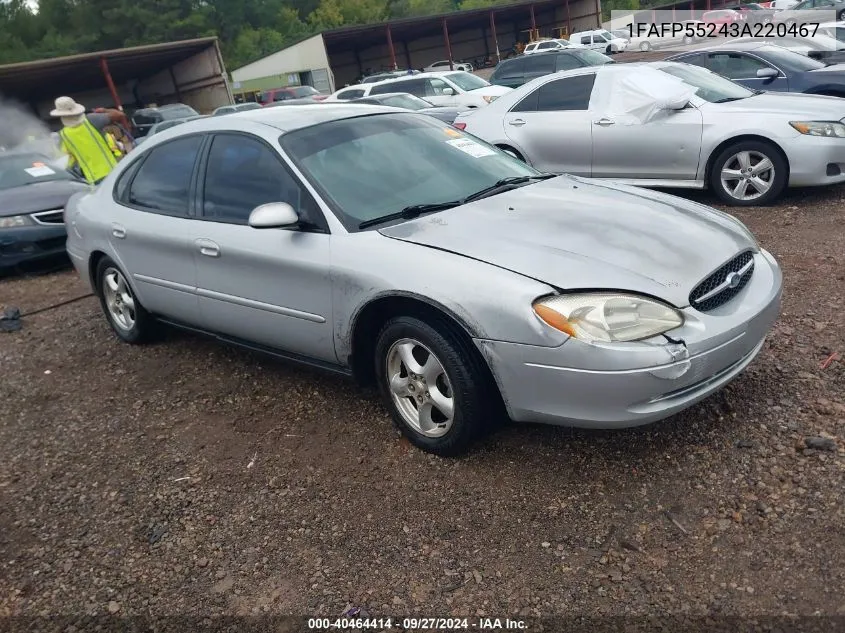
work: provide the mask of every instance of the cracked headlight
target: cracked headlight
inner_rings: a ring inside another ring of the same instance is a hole
[[[790,121],[790,125],[802,134],[806,135],[828,137],[845,137],[845,127],[842,123],[829,121]]]
[[[641,296],[618,293],[585,293],[548,296],[536,300],[533,304],[534,313],[547,325],[585,342],[625,342],[646,339],[681,326],[685,320],[681,312],[665,304]]]

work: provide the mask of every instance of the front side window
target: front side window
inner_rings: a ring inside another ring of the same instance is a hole
[[[526,72],[544,74],[555,72],[555,57],[554,53],[549,55],[539,55],[528,59],[526,66]]]
[[[750,56],[738,53],[713,53],[708,55],[707,65],[710,70],[729,79],[744,79],[755,78],[758,70],[772,67],[755,58]]]
[[[677,63],[661,67],[661,71],[680,79],[685,83],[696,88],[696,96],[711,103],[719,103],[748,98],[754,96],[754,92],[717,74],[693,65]]]
[[[360,223],[396,212],[409,206],[458,200],[510,176],[534,176],[538,173],[527,165],[498,150],[431,117],[409,113],[389,113],[336,120],[286,133],[280,141],[286,152],[330,205],[347,228],[355,231]]]
[[[436,78],[432,78],[427,80],[426,96],[444,96],[444,90],[451,87],[447,83],[440,79]]]
[[[592,36],[587,35],[589,36],[583,36],[581,39],[581,44],[584,45],[588,45],[592,44]]]
[[[129,186],[126,199],[130,205],[154,211],[158,211],[170,214],[188,215],[191,180],[195,164],[203,138],[198,135],[173,140],[157,146],[151,150]]]
[[[301,214],[313,221],[316,208],[309,195],[284,166],[274,151],[258,140],[240,134],[219,134],[213,139],[208,157],[203,190],[203,217],[222,222],[246,225],[252,211],[260,205],[272,202],[286,202]]]
[[[457,86],[459,88],[464,91],[470,91],[490,86],[490,84],[485,80],[473,74],[466,72],[457,72],[445,75],[446,80]]]
[[[549,42],[543,42],[545,43],[541,43],[538,47],[538,49],[543,50],[550,49],[556,47],[555,43]]]
[[[402,92],[414,95],[420,97],[426,96],[426,82],[423,80],[408,80],[404,81],[398,81],[392,82],[382,85],[374,86],[370,91],[370,95],[398,92]]]

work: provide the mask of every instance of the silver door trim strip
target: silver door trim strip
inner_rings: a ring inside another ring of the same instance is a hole
[[[319,315],[249,299],[230,295],[206,289],[197,288],[196,292],[198,296],[218,300],[237,305],[248,307],[282,315],[301,319],[317,323],[325,323],[326,319]]]
[[[133,274],[133,278],[139,281],[153,285],[190,294],[196,294],[196,288],[192,286],[148,276],[135,273],[137,274]]]

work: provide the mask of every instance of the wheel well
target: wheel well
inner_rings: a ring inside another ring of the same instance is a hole
[[[507,151],[513,152],[518,158],[524,162],[526,162],[524,156],[517,150],[511,146],[506,144],[496,144],[496,147],[502,150]]]
[[[100,261],[107,255],[100,251],[93,251],[89,258],[89,264],[88,269],[91,285],[96,293],[98,290],[98,281],[96,277],[97,268]]]
[[[765,137],[754,135],[742,135],[724,141],[713,150],[708,158],[704,175],[705,185],[710,185],[710,174],[714,160],[726,147],[744,141],[753,141],[762,142],[772,146],[779,153],[786,163],[787,167],[787,179],[789,175],[789,161],[783,149],[776,143]]]
[[[391,296],[377,299],[366,305],[359,313],[353,326],[350,365],[356,380],[365,385],[374,385],[375,378],[373,361],[378,334],[389,319],[399,316],[409,316],[421,319],[433,327],[447,328],[455,335],[463,339],[471,353],[477,354],[489,373],[489,366],[474,344],[466,327],[453,315],[425,301],[412,297]]]

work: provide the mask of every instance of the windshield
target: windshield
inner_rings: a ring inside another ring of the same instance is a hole
[[[609,32],[605,30],[603,30],[596,32],[600,35],[603,36],[606,40],[617,39],[616,37]]]
[[[825,64],[809,57],[782,47],[773,46],[757,49],[761,56],[768,61],[786,71],[795,72],[803,72],[816,69],[825,68]]]
[[[570,46],[571,44],[569,40],[563,38],[559,38],[554,41],[556,41],[561,44],[565,46]]]
[[[169,120],[198,115],[198,113],[192,108],[188,106],[176,106],[178,107],[160,109],[159,111],[163,120]]]
[[[381,103],[387,106],[409,109],[410,110],[418,110],[432,107],[432,104],[418,97],[408,94],[404,94],[400,95],[394,95],[382,98]]]
[[[446,75],[447,78],[461,89],[465,91],[470,91],[490,86],[488,82],[478,76],[465,72],[458,72]]]
[[[409,113],[390,113],[335,120],[290,132],[281,137],[281,145],[309,180],[320,192],[349,230],[357,230],[359,223],[394,213],[410,206],[446,202],[460,199],[494,184],[503,178],[514,176],[535,176],[539,173],[524,163],[431,117]]]
[[[0,190],[3,190],[40,182],[63,180],[73,180],[72,176],[66,171],[50,165],[50,159],[43,155],[31,153],[12,154],[0,156]]]
[[[660,67],[660,70],[680,79],[685,83],[696,88],[696,95],[700,98],[711,103],[724,102],[752,97],[755,92],[705,69],[687,64],[674,64]]]
[[[292,89],[293,95],[298,98],[315,95],[321,94],[314,87],[310,86],[301,86]]]
[[[576,49],[571,52],[590,66],[600,65],[610,63],[614,63],[614,60],[608,56],[602,53],[589,49]]]

